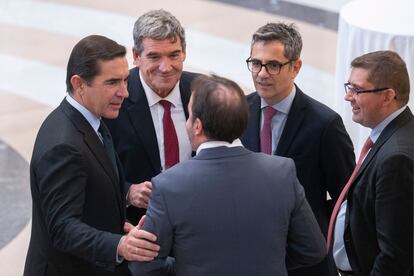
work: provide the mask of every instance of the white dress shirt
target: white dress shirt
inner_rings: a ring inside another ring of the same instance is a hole
[[[140,71],[140,77],[146,96],[149,106],[156,134],[159,151],[162,170],[165,170],[164,140],[163,123],[164,107],[158,102],[161,100],[166,100],[172,103],[171,108],[171,116],[177,135],[179,147],[179,160],[180,162],[191,158],[191,152],[192,154],[191,145],[185,128],[186,119],[179,89],[179,81],[167,97],[162,98],[151,89],[144,81]]]
[[[352,271],[346,251],[343,238],[344,236],[345,219],[347,207],[347,200],[343,200],[345,201],[342,203],[336,219],[334,231],[333,256],[338,269],[345,271]],[[391,114],[386,118],[371,131],[370,135],[371,141],[375,144],[381,133],[389,123],[399,115],[405,110],[407,106],[404,106]],[[369,151],[368,151],[364,158],[368,155]]]
[[[290,94],[286,98],[279,102],[271,106],[278,111],[273,117],[271,122],[272,136],[272,153],[275,153],[288,116],[293,101],[296,94],[296,87],[294,86]],[[261,98],[261,129],[263,128],[264,118],[264,113],[263,115],[264,108],[269,105]]]
[[[231,143],[224,141],[208,141],[201,144],[197,149],[196,153],[197,155],[204,149],[219,147],[223,146],[228,147],[239,147],[237,146],[243,147],[242,143],[241,143],[240,139],[236,139]]]

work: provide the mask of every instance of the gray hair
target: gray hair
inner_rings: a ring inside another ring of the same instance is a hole
[[[157,40],[171,39],[174,43],[177,39],[177,37],[180,39],[182,48],[184,52],[186,47],[185,32],[179,21],[169,12],[162,9],[158,10],[152,10],[140,16],[137,20],[134,25],[133,31],[134,47],[137,51],[140,56],[143,50],[143,43],[144,38],[149,38]]]
[[[300,56],[302,48],[302,40],[301,36],[296,27],[293,23],[289,25],[281,22],[276,23],[268,23],[260,28],[253,34],[252,38],[251,49],[255,43],[261,41],[269,42],[274,40],[281,42],[284,46],[284,56],[290,60],[297,60]]]

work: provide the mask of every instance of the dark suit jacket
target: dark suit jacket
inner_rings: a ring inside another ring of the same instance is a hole
[[[370,275],[396,275],[400,276],[413,275],[413,196],[414,174],[414,117],[408,107],[384,129],[365,159],[357,174],[353,185],[348,193],[344,239],[347,255],[355,275],[361,276]]]
[[[161,164],[156,134],[149,107],[147,99],[139,77],[139,72],[137,68],[130,69],[128,84],[129,97],[124,101],[118,118],[114,120],[105,120],[112,135],[115,147],[121,161],[124,170],[126,181],[124,188],[125,193],[127,192],[131,183],[139,183],[147,181],[161,172]],[[188,118],[188,112],[187,107],[191,93],[190,86],[192,80],[198,74],[186,72],[183,72],[180,82],[180,92],[186,118]],[[128,219],[135,225],[144,214],[146,210],[130,206],[127,215]]]
[[[324,234],[326,236],[332,205],[326,198],[327,190],[332,198],[336,200],[351,174],[355,165],[355,158],[352,143],[346,131],[341,118],[338,114],[326,106],[309,97],[296,86],[296,94],[293,102],[275,154],[281,156],[290,157],[295,161],[298,178],[305,190],[306,197]],[[256,152],[260,151],[260,125],[261,115],[260,96],[255,92],[247,96],[250,112],[248,126],[241,139],[245,147]],[[313,275],[317,276],[334,275],[334,265],[331,259],[329,271],[326,262],[314,268],[306,268],[295,274],[289,271],[289,275]]]
[[[120,182],[100,140],[91,126],[83,116],[64,99],[61,104],[49,115],[40,128],[34,147],[30,168],[31,188],[33,203],[32,232],[25,267],[24,276],[53,275],[129,275],[126,263],[119,265],[115,262],[118,244],[122,235],[125,218],[125,205],[124,196],[120,187]]]
[[[298,182],[293,161],[289,159],[252,152],[241,147],[219,147],[202,150],[194,159],[183,162],[159,175],[153,179],[153,191],[147,213],[144,229],[154,233],[161,248],[160,255],[151,263],[131,263],[133,275],[162,275],[168,265],[167,256],[172,248],[176,260],[175,265],[176,275],[193,275],[238,276],[242,275],[279,276],[287,275],[286,267],[294,267],[319,263],[326,254],[325,240],[306,200],[302,186]]]

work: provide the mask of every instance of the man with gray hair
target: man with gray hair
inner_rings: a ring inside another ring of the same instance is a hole
[[[134,25],[133,34],[134,41],[133,56],[136,67],[130,70],[128,85],[129,98],[123,104],[119,116],[116,120],[106,120],[113,137],[115,147],[124,169],[126,180],[125,190],[127,194],[128,212],[128,219],[135,225],[145,212],[152,189],[151,178],[179,162],[190,158],[192,153],[190,143],[185,130],[185,122],[188,115],[187,107],[190,95],[190,82],[196,74],[183,71],[183,65],[186,55],[186,47],[185,32],[179,21],[170,13],[164,10],[152,10],[140,16]]]
[[[307,198],[322,231],[326,235],[331,210],[330,203],[327,199],[327,192],[336,201],[352,171],[355,163],[352,143],[344,127],[341,117],[335,112],[326,106],[303,93],[294,81],[302,66],[302,61],[300,57],[302,46],[302,40],[300,35],[293,24],[275,23],[269,23],[259,28],[253,35],[250,56],[246,61],[248,69],[251,71],[256,91],[248,96],[250,115],[248,126],[242,137],[242,141],[245,147],[251,150],[292,158],[295,162],[299,181],[303,185]],[[325,260],[316,266],[289,271],[289,276],[318,276],[337,275],[332,256],[328,256]]]

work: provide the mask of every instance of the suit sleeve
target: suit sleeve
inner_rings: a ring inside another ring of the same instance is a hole
[[[295,202],[293,210],[291,214],[289,225],[289,230],[287,239],[286,260],[286,265],[288,270],[304,266],[314,265],[322,261],[326,255],[325,239],[322,233],[309,204],[306,199],[303,187],[295,177],[294,186],[294,200]]]
[[[100,231],[82,222],[83,209],[85,204],[85,192],[87,183],[88,175],[86,171],[87,166],[82,156],[74,147],[67,145],[58,145],[47,152],[41,157],[33,168],[38,181],[39,199],[41,203],[41,209],[44,215],[47,229],[53,245],[56,249],[79,257],[100,266],[105,263],[113,265],[116,264],[116,256],[117,248],[121,235]]]
[[[351,139],[346,131],[340,116],[336,114],[335,116],[325,130],[323,134],[321,146],[321,151],[323,171],[325,176],[325,182],[326,188],[333,200],[336,201],[339,195],[349,178],[355,166],[355,158],[353,146]]]
[[[152,191],[150,200],[146,214],[145,222],[143,228],[143,229],[156,235],[157,239],[156,243],[160,245],[160,250],[158,255],[152,262],[134,262],[131,269],[133,274],[145,276],[156,276],[175,275],[175,259],[168,256],[172,248],[173,236],[173,230],[168,213],[168,208],[166,204],[161,190],[157,182],[157,178],[152,178]]]
[[[370,275],[408,275],[413,266],[413,208],[414,162],[413,158],[402,154],[396,154],[391,157],[386,159],[378,169],[378,173],[376,185],[375,211],[376,223],[376,230],[379,249],[379,253],[376,258]]]

